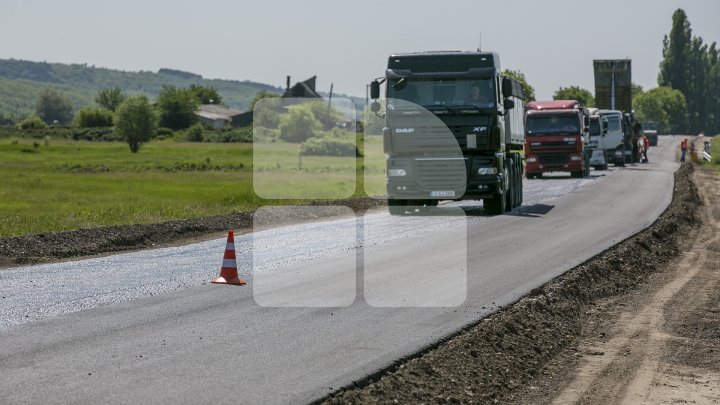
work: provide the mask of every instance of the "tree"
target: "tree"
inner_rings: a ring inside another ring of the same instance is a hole
[[[191,89],[179,89],[174,86],[164,85],[161,90],[157,99],[156,106],[159,113],[160,126],[177,130],[188,128],[196,122],[195,112],[198,108],[200,103]]]
[[[58,123],[62,125],[69,124],[73,118],[73,105],[69,98],[56,90],[52,89],[45,89],[40,95],[36,104],[36,114],[48,124]]]
[[[112,127],[113,123],[113,115],[112,111],[102,108],[85,107],[76,114],[75,120],[75,125],[80,128]]]
[[[257,92],[251,101],[248,108],[248,111],[253,111],[255,106],[258,101],[267,98],[278,98],[281,96],[275,93],[271,93],[264,90],[260,90],[262,91]]]
[[[662,133],[672,133],[676,134],[684,132],[687,125],[687,118],[688,110],[687,103],[683,94],[678,90],[667,87],[658,87],[642,93],[637,96],[634,101],[634,108],[637,119],[643,122],[651,121],[657,122]]]
[[[525,75],[521,71],[517,70],[517,71],[506,69],[503,71],[503,75],[508,76],[517,80],[521,83],[523,90],[525,94],[525,102],[535,101],[535,96],[534,89],[527,81]]]
[[[328,102],[320,100],[313,100],[302,104],[308,107],[315,117],[322,125],[325,130],[332,129],[342,118],[342,113],[335,108],[328,105]]]
[[[13,125],[15,122],[15,118],[12,114],[5,112],[0,112],[0,126]]]
[[[119,105],[125,100],[126,96],[124,95],[119,87],[114,87],[112,88],[100,90],[95,98],[95,102],[100,106],[110,111],[116,111]]]
[[[194,95],[200,104],[222,104],[222,98],[216,89],[212,87],[193,84],[190,86],[190,90]]]
[[[672,20],[672,26],[670,34],[665,36],[663,40],[663,59],[660,65],[660,71],[658,77],[658,85],[663,86],[672,87],[684,93],[688,90],[687,76],[692,33],[686,13],[682,9],[678,9],[673,13]]]
[[[631,94],[633,99],[642,93],[643,93],[644,90],[642,86],[636,83],[632,83],[631,86]]]
[[[316,131],[322,127],[321,123],[315,118],[310,109],[305,106],[302,105],[291,108],[289,112],[281,117],[279,126],[281,139],[288,142],[302,142],[314,136]]]
[[[553,96],[553,100],[576,100],[581,102],[584,106],[589,107],[595,107],[595,101],[592,93],[588,90],[581,88],[577,86],[571,86],[569,87],[561,87],[557,90]]]
[[[147,98],[144,94],[142,94],[128,97],[118,108],[116,120],[115,131],[126,140],[132,153],[137,153],[142,143],[150,140],[157,127],[157,118],[154,111]]]

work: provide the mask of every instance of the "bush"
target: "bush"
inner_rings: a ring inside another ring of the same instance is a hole
[[[72,140],[98,141],[123,141],[124,139],[121,135],[117,134],[112,128],[104,127],[106,128],[77,128],[72,130]]]
[[[252,141],[260,143],[270,143],[275,142],[279,139],[278,130],[259,126],[252,126]]]
[[[184,137],[186,141],[193,142],[203,142],[204,138],[204,128],[202,124],[195,124],[186,130]]]
[[[10,126],[15,124],[15,118],[12,114],[3,112],[1,113],[0,114],[0,126]]]
[[[282,116],[279,126],[280,132],[280,139],[287,142],[294,142],[299,143],[313,137],[318,129],[321,127],[321,123],[318,121],[310,110],[304,106],[299,106],[290,109],[289,113]]]
[[[222,143],[239,142],[253,142],[253,132],[251,127],[244,127],[231,130],[206,134],[204,138],[204,142],[218,142]]]
[[[113,127],[113,113],[109,110],[102,108],[97,108],[87,107],[80,110],[75,117],[75,126],[79,128],[88,128]]]
[[[300,154],[308,156],[361,156],[353,140],[347,139],[329,138],[312,138],[307,140],[300,145]]]
[[[37,115],[31,115],[18,123],[18,128],[23,130],[34,129],[47,129],[48,125]]]

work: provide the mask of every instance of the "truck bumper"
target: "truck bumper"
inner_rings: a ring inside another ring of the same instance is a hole
[[[530,162],[526,162],[525,171],[527,173],[542,173],[560,171],[579,171],[583,170],[584,165],[583,161],[568,161],[561,163],[552,163]]]
[[[463,188],[457,187],[450,189],[435,190],[420,186],[412,179],[394,178],[388,178],[387,187],[387,194],[389,199],[414,200],[453,200],[490,198],[497,194],[501,187],[502,181],[499,175],[491,175],[489,176],[478,176],[474,178]]]

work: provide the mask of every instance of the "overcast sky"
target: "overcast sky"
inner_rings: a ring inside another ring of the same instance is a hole
[[[78,63],[131,71],[145,70],[156,71],[162,67],[186,70],[212,78],[256,81],[284,87],[286,75],[292,75],[294,81],[318,75],[318,90],[328,91],[332,82],[336,92],[364,96],[366,82],[383,74],[389,53],[429,50],[468,50],[477,49],[481,32],[483,50],[499,52],[502,67],[523,71],[539,99],[549,99],[559,86],[578,85],[593,91],[592,59],[632,58],[633,81],[647,88],[655,87],[662,48],[662,37],[670,31],[672,12],[682,7],[688,15],[694,35],[700,36],[708,43],[720,40],[720,0],[500,1],[426,1],[365,1],[193,0],[154,1],[150,0],[0,0],[0,58],[67,63]]]

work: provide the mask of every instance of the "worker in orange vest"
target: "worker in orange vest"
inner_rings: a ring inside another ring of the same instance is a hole
[[[648,163],[648,159],[647,152],[650,146],[649,140],[647,136],[643,133],[642,136],[642,142],[643,146],[642,153],[643,158],[642,161],[644,163]]]
[[[681,157],[680,161],[683,162],[685,162],[685,157],[687,152],[688,146],[688,139],[686,138],[684,139],[683,139],[680,146],[681,148]]]

